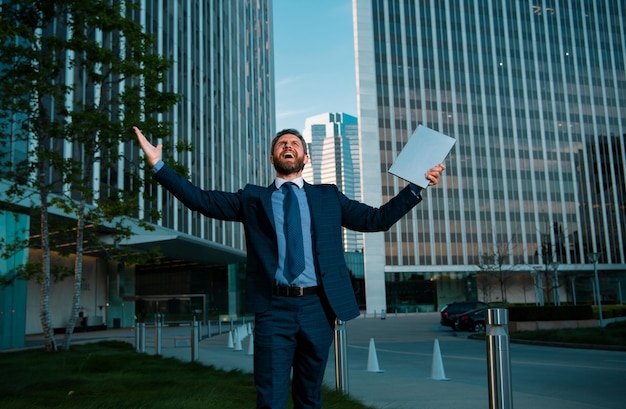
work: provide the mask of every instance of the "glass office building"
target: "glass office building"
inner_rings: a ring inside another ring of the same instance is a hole
[[[358,127],[358,122],[356,117],[344,113],[334,112],[329,112],[306,118],[302,134],[307,142],[310,161],[309,165],[305,166],[303,173],[304,179],[311,183],[335,184],[348,197],[352,199],[359,199],[361,195],[360,189]],[[362,234],[344,229],[343,237],[344,251],[351,252],[362,250]]]
[[[274,127],[274,93],[271,21],[272,4],[266,1],[188,1],[183,4],[162,0],[144,1],[146,30],[156,35],[157,52],[175,63],[165,82],[169,90],[182,94],[182,100],[164,119],[173,122],[174,128],[171,142],[174,146],[182,139],[193,144],[193,151],[179,154],[176,159],[189,169],[190,181],[207,189],[235,191],[250,183],[268,184],[274,176],[269,161],[269,149]],[[163,218],[156,223],[177,231],[240,250],[244,249],[243,229],[237,224],[231,224],[202,217],[191,217],[194,212],[168,201],[173,199],[158,188],[157,194],[162,200],[158,210],[163,210]]]
[[[164,119],[173,122],[172,147],[182,140],[193,145],[193,150],[175,154],[175,158],[188,169],[190,182],[205,189],[237,191],[248,183],[266,185],[273,181],[273,170],[269,161],[270,146],[274,131],[275,118],[272,27],[272,2],[261,0],[231,1],[211,1],[195,0],[182,3],[162,0],[142,1],[142,18],[147,32],[155,33],[157,52],[173,61],[174,65],[165,82],[166,89],[182,94],[183,98]],[[128,244],[138,248],[158,247],[164,257],[160,264],[130,267],[134,272],[133,295],[135,305],[131,313],[138,311],[167,313],[171,317],[180,316],[187,320],[193,311],[201,311],[199,318],[206,320],[210,314],[235,314],[243,312],[243,289],[245,253],[245,237],[241,224],[210,219],[189,210],[159,186],[152,184],[149,188],[163,217],[153,222],[160,228],[156,234],[150,232],[133,237]],[[110,295],[122,304],[124,296]]]
[[[374,297],[371,309],[379,309],[394,303],[442,305],[449,301],[481,296],[489,301],[500,301],[500,292],[478,290],[475,278],[486,253],[502,255],[502,267],[520,279],[508,295],[510,301],[533,302],[533,283],[528,295],[523,280],[538,271],[557,273],[551,282],[561,300],[592,300],[594,264],[588,254],[599,253],[598,267],[603,298],[607,303],[620,297],[619,278],[626,278],[626,31],[626,7],[619,1],[475,1],[353,0],[358,102],[363,169],[363,196],[366,202],[390,199],[405,183],[386,172],[419,123],[456,138],[441,185],[425,191],[423,203],[385,234],[365,236],[365,274],[380,282],[383,270],[388,294],[369,288]],[[412,294],[389,294],[392,283],[417,283]]]
[[[187,168],[190,180],[202,188],[236,191],[249,183],[267,185],[273,180],[273,170],[269,162],[269,150],[274,131],[275,112],[271,0],[244,0],[240,1],[196,0],[177,2],[162,0],[139,0],[140,9],[131,16],[155,37],[155,52],[174,62],[163,85],[164,90],[180,94],[183,98],[172,110],[158,118],[172,123],[172,136],[162,142],[173,148],[182,142],[194,146],[191,151],[170,149],[168,153]],[[186,314],[188,320],[192,310],[200,309],[205,320],[208,313],[241,312],[243,303],[240,285],[244,277],[245,239],[241,224],[212,220],[191,212],[160,187],[149,183],[145,186],[153,200],[146,201],[138,218],[153,223],[155,231],[136,230],[136,235],[121,244],[142,251],[158,246],[161,256],[160,263],[141,266],[118,264],[113,266],[105,256],[87,255],[84,262],[82,299],[86,315],[100,317],[108,327],[133,325],[137,313],[165,312],[170,317]],[[26,287],[4,288],[0,294],[0,326],[18,338],[25,333],[41,332],[38,314],[38,284],[33,280]],[[137,144],[124,144],[117,149],[124,157],[117,168],[104,171],[95,168],[94,183],[100,183],[96,193],[108,194],[107,189],[124,189],[124,168],[141,160]],[[68,320],[73,282],[66,280],[54,284],[51,295],[53,327],[64,328]],[[0,263],[3,268],[10,263],[37,261],[38,249],[29,249],[28,255],[18,254],[12,259]],[[82,84],[80,69],[69,67],[61,79],[68,85]],[[10,222],[0,224],[0,237],[11,239],[17,229]],[[160,219],[151,219],[152,206],[162,213]],[[53,263],[68,263],[60,257],[53,257]],[[1,348],[13,343],[2,338]],[[12,218],[27,226],[28,219]],[[17,308],[17,314],[3,314]],[[119,84],[121,93],[125,84],[122,80]]]

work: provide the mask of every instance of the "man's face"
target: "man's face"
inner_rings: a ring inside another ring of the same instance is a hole
[[[301,140],[296,135],[290,134],[285,134],[278,139],[274,147],[270,160],[276,170],[278,176],[299,175],[308,161],[308,155],[304,153],[304,147]]]

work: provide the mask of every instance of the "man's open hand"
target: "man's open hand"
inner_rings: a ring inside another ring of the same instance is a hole
[[[133,126],[133,129],[136,135],[141,148],[143,151],[150,166],[154,167],[159,160],[161,159],[162,155],[162,144],[152,145],[143,134],[136,126]]]

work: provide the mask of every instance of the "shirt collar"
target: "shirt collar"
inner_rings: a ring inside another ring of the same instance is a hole
[[[284,183],[289,182],[291,182],[295,184],[300,188],[302,188],[304,184],[304,180],[303,177],[299,177],[291,180],[282,179],[277,177],[274,182],[277,189],[280,189]]]

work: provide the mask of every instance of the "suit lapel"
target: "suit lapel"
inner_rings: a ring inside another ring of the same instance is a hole
[[[323,202],[320,195],[320,186],[315,186],[305,182],[304,187],[306,193],[310,216],[311,218],[312,233],[314,234],[316,229],[315,227],[315,223],[323,219],[323,215],[317,214],[324,210]]]
[[[267,216],[275,230],[276,230],[275,222],[272,205],[272,194],[276,189],[273,181],[267,188],[261,191],[260,198],[262,206]]]

